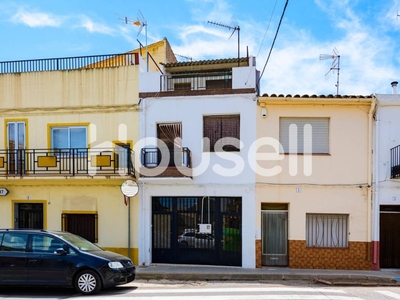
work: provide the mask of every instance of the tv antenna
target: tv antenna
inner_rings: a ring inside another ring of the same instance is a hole
[[[191,57],[189,57],[181,55],[175,53],[175,56],[181,57],[191,61],[193,61],[193,58]]]
[[[136,26],[139,26],[139,28],[137,36],[139,36],[143,28],[145,28],[146,49],[146,55],[147,73],[149,70],[149,58],[148,51],[147,32],[147,22],[140,10],[138,12],[138,16],[136,20],[131,20],[126,17],[120,18],[118,18],[122,20],[126,23],[124,24],[132,24]]]
[[[340,67],[340,56],[338,51],[335,47],[333,50],[333,53],[335,54],[320,54],[319,59],[322,60],[332,59],[333,61],[331,66],[329,70],[325,75],[325,76],[331,72],[333,70],[337,70],[337,82],[335,86],[337,87],[337,95],[339,95],[339,85]]]
[[[236,24],[235,26],[231,26],[223,24],[210,21],[207,22],[210,24],[212,24],[218,26],[227,28],[233,31],[229,38],[233,37],[232,36],[235,32],[236,30],[238,33],[238,66],[240,66],[240,26]],[[236,20],[235,23],[237,23]]]

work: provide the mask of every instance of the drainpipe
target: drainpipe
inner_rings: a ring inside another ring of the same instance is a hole
[[[139,180],[139,187],[140,185],[139,194],[139,211],[141,212],[139,218],[139,244],[138,265],[146,265],[150,263],[148,255],[150,254],[146,251],[148,240],[147,236],[148,232],[147,220],[150,220],[151,218],[148,219],[146,215],[146,203],[145,199],[147,195],[146,185]],[[146,109],[147,99],[143,98],[144,99],[140,99],[139,112],[139,126],[140,130],[139,139],[141,140],[146,137],[146,125],[147,119],[146,117],[147,113]],[[139,149],[140,153],[136,160],[136,164],[138,167],[138,172],[141,161],[141,149]],[[142,147],[145,147],[145,144],[141,144]],[[139,176],[140,179],[140,173]]]
[[[379,250],[379,229],[380,217],[379,194],[379,145],[380,117],[379,115],[380,111],[378,107],[376,114],[375,123],[375,129],[374,134],[375,132],[374,143],[374,162],[373,160],[374,168],[374,173],[373,196],[373,214],[372,218],[373,222],[372,247],[373,254],[372,261],[372,270],[380,270],[379,255],[380,257]]]
[[[376,201],[376,199],[372,197],[372,193],[371,189],[372,183],[372,178],[373,174],[372,173],[373,153],[373,132],[374,134],[373,125],[373,115],[375,110],[376,104],[376,100],[375,95],[372,100],[370,109],[368,115],[368,151],[367,168],[368,180],[367,178],[368,184],[367,191],[367,225],[368,233],[367,237],[370,242],[372,239],[372,245],[374,245],[374,237],[373,233],[375,232],[375,225],[372,219],[372,211],[376,209],[373,201]],[[374,265],[375,255],[376,257],[375,248],[376,247],[372,247],[372,261],[372,265]],[[368,246],[368,259],[371,260],[371,248]]]

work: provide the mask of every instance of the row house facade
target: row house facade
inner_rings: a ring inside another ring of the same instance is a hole
[[[120,54],[5,62],[0,63],[0,121],[3,138],[0,139],[0,198],[0,228],[32,228],[70,231],[80,235],[106,249],[130,256],[137,263],[139,243],[138,236],[139,203],[136,197],[124,200],[120,185],[127,180],[137,180],[138,175],[134,165],[134,144],[139,140],[139,74],[146,69],[146,62],[142,59],[141,48],[128,53]],[[163,62],[175,60],[167,39],[148,46],[151,57]],[[152,63],[149,70],[157,70],[158,66]]]
[[[400,160],[396,113],[400,99],[398,95],[355,96],[309,95],[259,95],[255,57],[179,62],[165,39],[148,46],[149,57],[142,48],[124,54],[11,62],[0,63],[0,114],[3,136],[0,140],[0,228],[36,228],[66,230],[79,234],[105,248],[130,256],[136,264],[166,263],[224,265],[258,268],[265,266],[299,268],[340,269],[378,269],[382,267],[398,267],[399,245],[396,241],[399,226],[398,184]],[[120,185],[127,180],[135,180],[139,186],[138,195],[124,201]]]
[[[373,169],[374,175],[373,184],[374,188],[373,199],[373,236],[372,263],[373,269],[378,270],[381,268],[400,268],[400,244],[399,240],[400,230],[400,138],[399,133],[400,121],[399,117],[400,111],[400,96],[397,91],[397,82],[392,82],[393,94],[376,94],[377,102],[374,120],[374,165]]]
[[[255,175],[249,164],[249,151],[256,138],[256,128],[255,114],[257,106],[256,83],[257,73],[254,56],[238,59],[228,59],[162,64],[162,74],[147,74],[154,77],[146,81],[150,85],[141,87],[140,100],[140,120],[141,156],[136,156],[136,162],[141,165],[139,182],[140,186],[139,204],[140,210],[139,236],[142,243],[139,250],[139,263],[146,265],[153,263],[172,263],[240,266],[250,268],[255,268],[255,246],[254,239],[255,217]]]
[[[260,141],[258,148],[263,152],[269,153],[268,157],[260,157],[256,174],[256,232],[256,247],[257,267],[266,266],[288,266],[292,268],[339,269],[371,269],[371,239],[372,143],[373,114],[375,106],[375,97],[365,96],[267,95],[258,98],[259,106],[257,115],[257,136]]]

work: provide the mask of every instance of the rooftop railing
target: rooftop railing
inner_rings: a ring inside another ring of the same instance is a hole
[[[87,56],[71,57],[56,58],[38,59],[28,60],[10,61],[0,62],[0,74],[21,73],[30,72],[53,71],[68,70],[85,69],[104,68],[124,66],[135,65],[139,65],[139,58],[138,53],[124,53],[122,54],[111,54]]]
[[[226,88],[232,88],[232,74],[229,72],[215,72],[211,73],[209,72],[207,73],[201,73],[179,74],[170,74],[161,76],[160,87],[161,91],[193,90],[217,89]]]

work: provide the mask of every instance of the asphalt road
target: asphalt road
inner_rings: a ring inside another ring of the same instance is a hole
[[[312,300],[324,299],[339,300],[387,300],[400,299],[400,287],[335,287],[312,283],[305,281],[269,282],[261,282],[257,283],[249,282],[185,282],[153,281],[147,282],[141,281],[137,281],[127,285],[118,287],[102,291],[98,294],[93,296],[83,296],[70,289],[46,288],[23,288],[19,287],[9,288],[0,288],[0,299],[58,299],[89,299],[93,300],[116,299],[129,299],[176,300],[268,300],[274,299],[279,300],[289,299]]]

